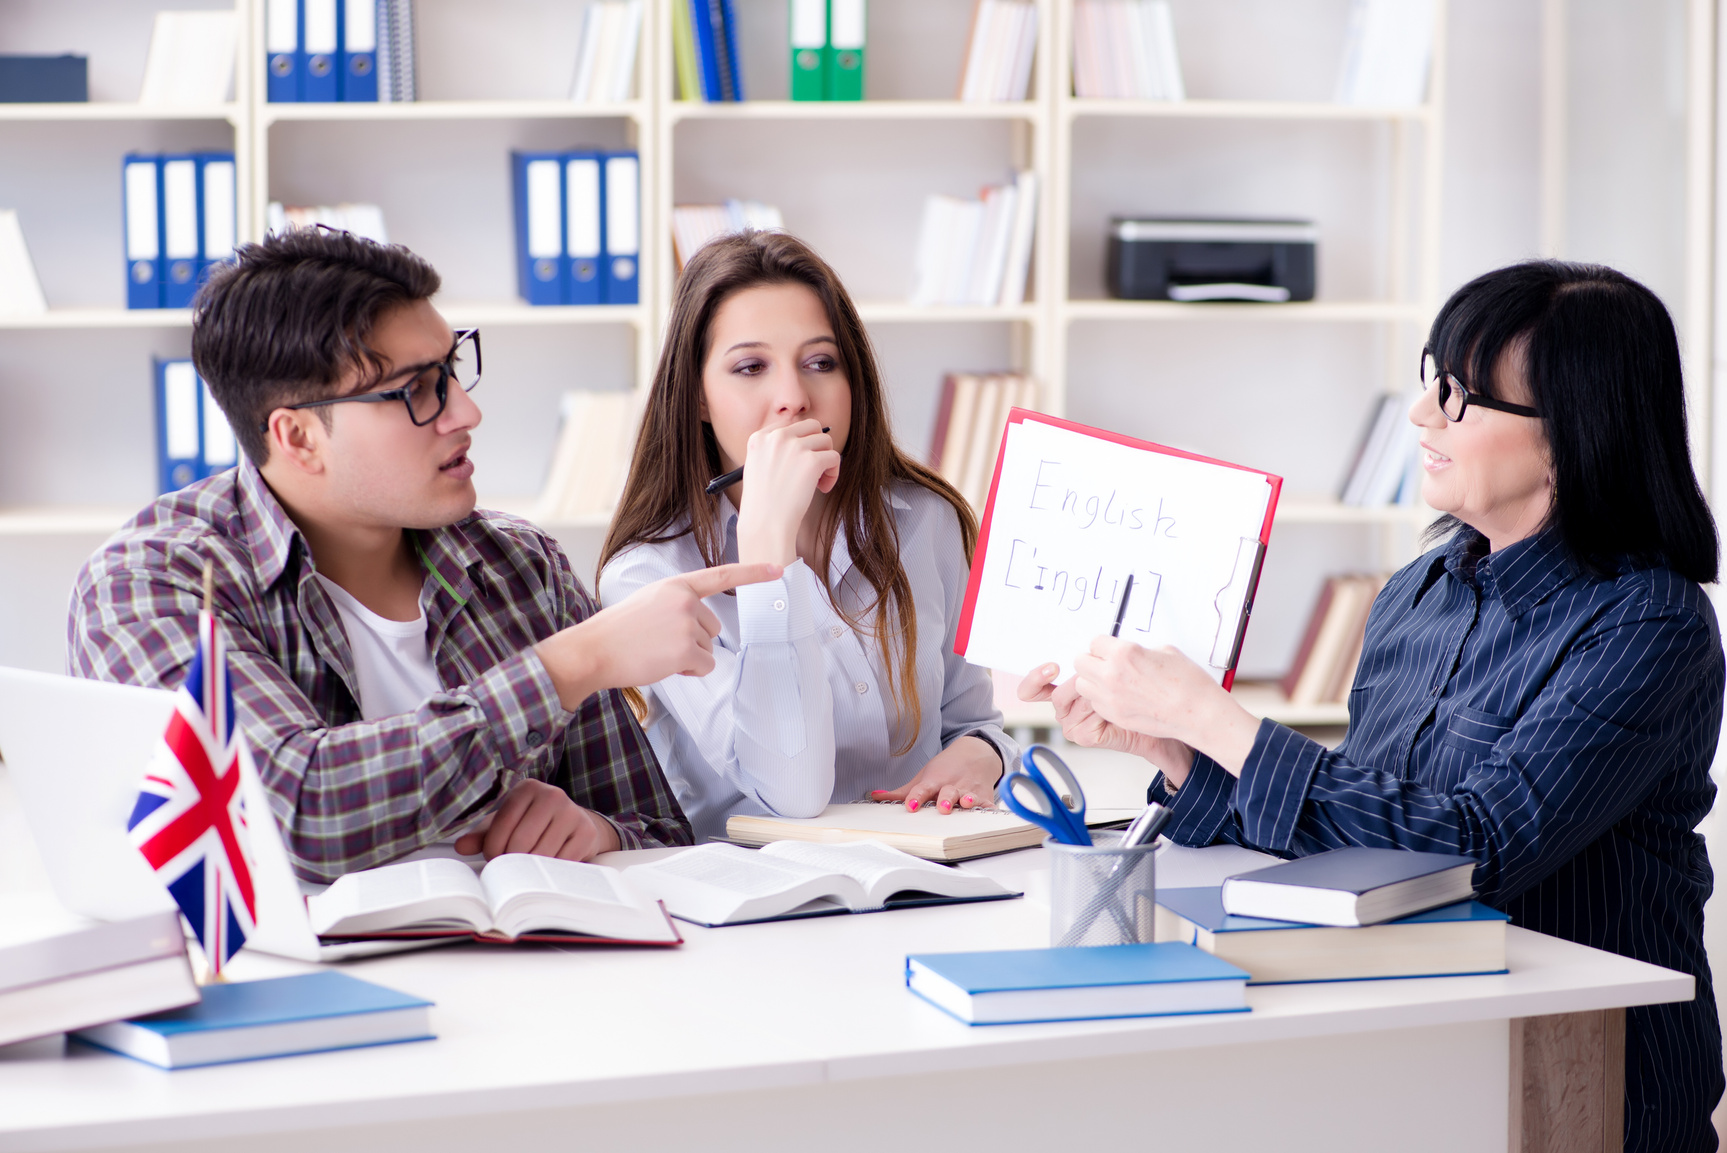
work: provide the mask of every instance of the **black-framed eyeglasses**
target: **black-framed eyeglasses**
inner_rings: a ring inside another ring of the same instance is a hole
[[[403,402],[413,424],[422,427],[435,421],[446,408],[450,383],[453,379],[464,392],[471,392],[479,382],[481,374],[481,346],[478,328],[456,330],[455,340],[447,357],[441,362],[413,367],[392,375],[386,381],[410,376],[407,383],[391,388],[282,406],[287,409],[296,410],[351,402],[362,403]],[[259,431],[268,431],[267,421]]]
[[[1449,422],[1460,421],[1470,405],[1531,418],[1539,418],[1542,414],[1533,407],[1498,400],[1473,393],[1454,374],[1440,374],[1435,361],[1433,385],[1437,385],[1439,409]],[[1427,367],[1432,358],[1430,354],[1423,354],[1420,373],[1424,389],[1430,385],[1427,379]]]

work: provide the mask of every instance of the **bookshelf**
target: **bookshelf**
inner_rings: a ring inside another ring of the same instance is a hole
[[[426,255],[446,278],[440,306],[452,323],[486,329],[485,422],[475,435],[483,500],[517,512],[529,508],[552,448],[560,392],[647,386],[674,280],[671,206],[741,197],[766,201],[835,265],[854,294],[882,362],[899,439],[914,453],[927,445],[942,373],[961,369],[1030,371],[1045,383],[1048,410],[1272,470],[1288,478],[1243,673],[1260,680],[1279,674],[1326,572],[1393,565],[1410,557],[1431,514],[1420,508],[1346,508],[1331,499],[1374,395],[1409,388],[1421,335],[1439,299],[1447,35],[1442,1],[1429,101],[1413,108],[1362,108],[1326,102],[1341,54],[1349,0],[1173,0],[1189,101],[1081,100],[1070,95],[1072,0],[1038,0],[1039,44],[1028,100],[995,104],[955,101],[970,19],[970,0],[870,0],[866,100],[841,104],[787,101],[784,0],[735,0],[747,103],[715,105],[674,100],[669,0],[647,0],[632,100],[579,106],[562,98],[573,72],[581,6],[560,0],[493,0],[480,20],[466,0],[417,0],[420,103],[274,106],[263,99],[262,0],[176,0],[176,7],[235,7],[243,23],[234,102],[205,108],[142,108],[134,103],[150,33],[149,11],[126,0],[0,1],[0,51],[88,51],[94,104],[0,106],[0,206],[18,208],[52,308],[46,316],[0,318],[0,395],[25,443],[0,459],[0,574],[0,663],[58,667],[62,595],[84,554],[154,493],[148,358],[188,353],[189,313],[122,309],[118,159],[127,150],[232,147],[239,160],[241,237],[259,237],[268,203],[379,202],[392,238]],[[517,301],[507,153],[516,147],[636,147],[642,160],[641,302],[639,306],[534,308]],[[1109,214],[1312,216],[1321,226],[1319,299],[1280,306],[1117,301],[1103,293],[1103,236]],[[1040,198],[1027,303],[1012,307],[911,307],[915,237],[926,194],[971,195],[1022,166],[1038,173]],[[586,579],[606,525],[597,520],[551,527]],[[1339,710],[1299,717],[1261,694],[1253,708],[1297,723],[1337,724]],[[1511,19],[1472,13],[1473,29],[1519,34]]]

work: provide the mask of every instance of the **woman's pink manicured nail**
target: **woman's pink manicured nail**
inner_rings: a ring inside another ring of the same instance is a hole
[[[919,805],[918,801],[914,799],[908,803],[908,809],[914,812],[918,809]]]
[[[940,806],[944,813],[951,811],[951,803],[943,801]]]
[[[873,790],[871,793],[872,796],[881,796],[885,794],[887,790]]]
[[[975,799],[974,795],[968,794],[962,798],[962,804],[975,804]]]

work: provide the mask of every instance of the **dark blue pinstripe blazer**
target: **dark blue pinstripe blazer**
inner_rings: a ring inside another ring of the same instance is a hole
[[[1263,722],[1239,782],[1202,754],[1172,800],[1159,776],[1150,794],[1175,810],[1167,835],[1183,844],[1233,842],[1288,856],[1354,844],[1452,852],[1474,858],[1477,895],[1525,927],[1694,974],[1698,993],[1691,1003],[1627,1011],[1627,1149],[1716,1149],[1709,1117],[1723,1090],[1721,1038],[1703,939],[1703,908],[1713,884],[1699,824],[1716,796],[1709,773],[1723,717],[1723,652],[1713,610],[1699,586],[1664,568],[1644,568],[1601,580],[1578,571],[1552,529],[1487,556],[1484,538],[1468,529],[1397,573],[1375,601],[1349,706],[1351,727],[1335,751],[1272,722]]]

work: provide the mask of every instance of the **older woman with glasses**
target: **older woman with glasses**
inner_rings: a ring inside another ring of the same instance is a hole
[[[1715,1150],[1710,1114],[1723,1092],[1721,1034],[1703,940],[1703,910],[1713,879],[1698,826],[1716,796],[1710,774],[1723,714],[1723,652],[1715,615],[1700,586],[1717,580],[1717,535],[1689,458],[1679,352],[1670,316],[1648,288],[1609,268],[1542,261],[1492,271],[1461,288],[1435,318],[1423,360],[1424,389],[1409,411],[1421,437],[1422,498],[1444,515],[1434,534],[1450,539],[1396,574],[1374,604],[1351,697],[1349,733],[1335,750],[1249,714],[1185,656],[1100,636],[1076,662],[1076,677],[1055,687],[1049,665],[1026,677],[1021,696],[1053,700],[1069,740],[1139,753],[1160,770],[1149,795],[1175,810],[1168,834],[1181,844],[1235,843],[1290,857],[1354,845],[1450,852],[1474,858],[1476,894],[1526,927],[1693,974],[1695,1000],[1627,1010],[1625,1149]]]

